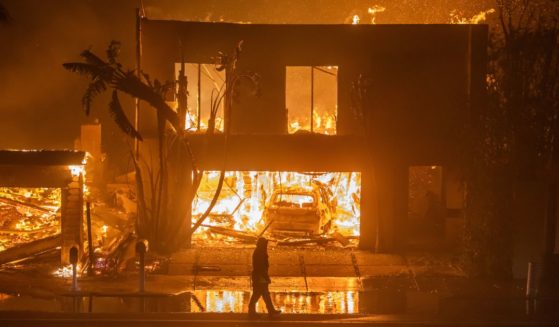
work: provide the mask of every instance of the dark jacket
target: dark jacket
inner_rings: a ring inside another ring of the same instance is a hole
[[[269,264],[268,260],[267,247],[267,240],[263,238],[259,238],[257,242],[257,246],[253,253],[252,260],[252,268],[253,266],[252,275],[252,280],[253,284],[262,284],[264,283],[269,284],[271,281],[268,272]]]

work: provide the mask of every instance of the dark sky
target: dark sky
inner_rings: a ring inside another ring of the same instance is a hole
[[[74,139],[78,136],[80,124],[99,117],[104,127],[104,143],[107,149],[123,146],[123,137],[110,120],[107,113],[108,94],[98,98],[94,105],[91,117],[86,117],[81,109],[81,98],[87,82],[84,78],[66,71],[61,66],[63,62],[78,60],[80,51],[90,47],[101,56],[110,40],[122,41],[121,61],[125,66],[134,67],[135,11],[139,0],[0,0],[10,13],[12,20],[8,25],[0,25],[0,148],[72,148]],[[367,19],[366,8],[375,5],[385,6],[386,11],[377,15],[376,23],[449,23],[451,11],[457,9],[463,16],[468,17],[494,6],[491,0],[385,0],[381,1],[347,0],[249,0],[143,0],[149,18],[214,21],[238,21],[258,23],[346,23],[352,15],[359,14],[365,23]]]

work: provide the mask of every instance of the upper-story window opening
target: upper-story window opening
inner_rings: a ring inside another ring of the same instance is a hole
[[[286,66],[286,88],[285,101],[288,114],[288,131],[290,134],[304,131],[315,133],[330,135],[336,135],[338,66]]]
[[[187,89],[188,93],[187,102],[187,112],[185,125],[185,129],[192,132],[205,131],[208,129],[210,117],[213,110],[215,113],[215,130],[222,132],[224,127],[224,100],[219,101],[219,96],[225,93],[224,86],[225,88],[226,75],[225,70],[221,71],[217,70],[214,64],[192,63],[185,63],[185,73],[187,77]],[[175,63],[175,76],[178,81],[181,68],[181,63]]]

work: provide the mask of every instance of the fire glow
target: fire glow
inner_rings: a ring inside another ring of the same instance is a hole
[[[308,194],[319,188],[324,196],[319,200],[331,204],[331,227],[325,233],[337,232],[345,236],[359,236],[360,216],[361,174],[357,172],[334,172],[312,173],[256,171],[230,171],[225,173],[225,182],[219,199],[205,225],[195,232],[194,238],[205,239],[209,237],[207,226],[224,227],[239,231],[252,233],[256,235],[263,231],[266,227],[265,211],[277,202],[277,197],[283,193]],[[208,207],[217,185],[220,173],[216,171],[211,171],[204,173],[197,195],[193,202],[192,214],[194,222],[203,214]],[[305,207],[306,203],[294,203],[295,206]],[[315,197],[315,202],[320,201]]]
[[[4,187],[0,189],[0,251],[22,244],[54,235],[60,232],[60,206],[61,194],[60,189],[40,188],[26,188]]]
[[[272,294],[274,302],[282,312],[289,313],[319,313],[323,314],[344,313],[352,314],[359,312],[359,293],[352,291],[331,291],[327,292],[311,294],[307,293],[291,292],[276,292]],[[206,312],[236,312],[234,313],[246,312],[248,309],[249,294],[242,291],[212,290],[200,290],[193,292],[193,296],[202,303]],[[191,299],[191,304],[192,312],[203,312],[195,301]],[[260,300],[256,305],[257,312],[265,312],[264,304]]]

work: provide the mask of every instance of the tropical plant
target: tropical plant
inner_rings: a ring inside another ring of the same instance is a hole
[[[112,41],[107,50],[107,61],[103,60],[88,50],[81,52],[84,62],[75,62],[62,64],[66,69],[90,77],[90,82],[82,98],[82,103],[85,113],[89,115],[92,101],[96,96],[109,89],[113,89],[109,109],[112,117],[121,130],[131,137],[141,141],[143,137],[135,128],[126,115],[119,100],[119,92],[124,93],[148,103],[152,109],[156,109],[158,132],[158,163],[148,162],[147,158],[132,156],[136,173],[138,211],[136,229],[139,236],[150,240],[151,248],[162,253],[170,253],[189,243],[190,237],[197,226],[190,227],[190,222],[185,219],[201,179],[203,172],[197,168],[195,158],[189,144],[188,135],[183,128],[186,118],[187,84],[183,63],[178,84],[178,107],[176,112],[165,101],[165,94],[175,88],[175,81],[164,83],[151,79],[147,74],[130,70],[125,71],[117,60],[120,47],[120,42]],[[255,81],[254,74],[242,75],[236,74],[236,63],[240,49],[240,44],[232,60],[227,56],[220,56],[219,69],[227,69],[233,78],[228,83],[229,91],[222,92],[225,99],[230,98],[236,81],[246,77]],[[218,198],[224,178],[224,171],[222,170],[219,184],[210,205],[200,219],[200,224],[210,213]],[[231,111],[231,102],[227,101],[226,110]],[[179,201],[170,201],[171,196]]]
[[[508,278],[512,277],[513,231],[514,213],[510,204],[514,202],[518,182],[539,179],[542,175],[550,183],[548,194],[550,208],[556,206],[557,176],[551,172],[558,169],[559,131],[559,25],[557,5],[548,0],[497,0],[498,23],[491,31],[489,53],[489,74],[487,78],[488,101],[485,109],[476,117],[469,135],[471,139],[468,165],[470,169],[467,179],[466,220],[464,255],[465,262],[471,274],[491,277]],[[548,216],[548,226],[556,222],[555,209],[550,209]],[[555,231],[553,226],[547,232]],[[551,235],[546,241],[555,238]]]

